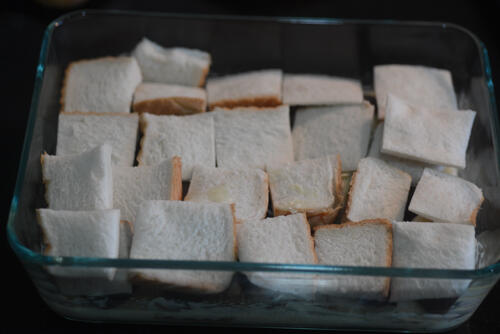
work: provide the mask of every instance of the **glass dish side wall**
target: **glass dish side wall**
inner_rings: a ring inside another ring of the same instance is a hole
[[[166,46],[179,45],[207,50],[213,55],[212,76],[254,69],[277,67],[291,73],[302,72],[322,73],[361,79],[368,97],[373,95],[372,70],[374,65],[388,63],[416,64],[444,68],[451,70],[461,108],[470,108],[478,112],[467,156],[467,168],[461,175],[481,186],[487,198],[478,217],[478,232],[498,229],[499,204],[497,182],[497,156],[492,142],[498,140],[491,130],[498,120],[493,118],[492,97],[487,87],[481,47],[475,39],[459,28],[435,24],[409,24],[319,20],[222,18],[149,15],[126,13],[88,13],[72,14],[54,23],[48,37],[43,80],[35,102],[36,118],[26,158],[26,167],[22,184],[18,184],[14,222],[10,226],[22,245],[36,252],[41,251],[41,238],[35,218],[35,208],[45,207],[39,157],[43,151],[53,154],[55,150],[61,82],[67,63],[79,59],[128,53],[144,35]],[[214,298],[188,296],[171,291],[167,293],[153,289],[153,294],[143,289],[135,290],[133,295],[89,298],[64,297],[55,281],[43,268],[42,261],[23,261],[42,296],[53,309],[68,317],[85,320],[183,323],[193,321],[223,325],[335,328],[434,330],[449,328],[467,320],[499,277],[493,276],[475,278],[467,292],[457,300],[440,302],[439,312],[429,309],[429,305],[373,303],[358,299],[339,299],[326,296],[310,299],[270,294],[247,283],[242,274],[237,274],[229,290]],[[216,314],[228,314],[227,318],[217,318]],[[311,282],[313,278],[311,273],[304,281]],[[347,307],[339,308],[340,302]]]

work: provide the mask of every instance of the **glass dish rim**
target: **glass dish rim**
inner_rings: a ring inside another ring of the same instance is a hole
[[[44,255],[33,251],[20,243],[14,231],[14,221],[17,213],[18,201],[25,172],[42,84],[44,78],[46,61],[53,31],[67,21],[88,16],[108,15],[113,16],[149,16],[169,18],[173,19],[177,18],[246,21],[303,24],[334,25],[355,24],[364,25],[413,26],[433,26],[445,29],[456,29],[469,36],[475,43],[480,54],[481,68],[484,72],[485,81],[489,96],[488,104],[490,113],[497,177],[500,164],[500,126],[497,112],[490,64],[487,50],[484,44],[469,30],[457,24],[444,22],[414,21],[341,19],[331,18],[285,17],[220,15],[172,13],[161,13],[117,10],[90,10],[82,9],[65,14],[52,21],[45,29],[36,74],[33,94],[15,187],[8,218],[7,229],[8,241],[15,254],[24,262],[47,266],[55,265],[68,266],[169,269],[214,270],[241,272],[258,271],[290,272],[316,274],[328,274],[399,277],[425,277],[443,279],[469,279],[489,277],[500,273],[500,263],[496,263],[483,268],[472,270],[456,270],[442,269],[363,267],[272,263],[255,263],[235,262],[162,260],[138,259],[119,259],[80,257],[64,257]]]

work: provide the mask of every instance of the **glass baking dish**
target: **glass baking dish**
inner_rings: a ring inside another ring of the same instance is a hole
[[[279,68],[292,73],[321,73],[361,79],[366,99],[373,99],[372,70],[374,65],[391,63],[416,64],[448,69],[452,74],[460,108],[470,108],[477,112],[467,155],[467,167],[460,175],[482,187],[486,199],[478,216],[477,234],[500,228],[499,158],[499,128],[487,51],[482,43],[472,34],[459,26],[445,23],[289,18],[260,18],[102,11],[79,11],[57,18],[45,30],[24,146],[7,228],[9,242],[31,277],[41,296],[54,311],[67,318],[88,321],[274,327],[328,329],[360,329],[402,331],[442,331],[459,325],[470,317],[500,277],[500,264],[494,263],[475,270],[448,270],[247,263],[113,259],[45,256],[41,254],[41,234],[35,218],[35,209],[45,207],[39,155],[44,151],[54,155],[62,77],[68,63],[79,59],[128,53],[144,35],[166,46],[182,46],[206,50],[212,54],[213,62],[210,76],[266,68]],[[121,272],[131,268],[154,268],[158,270],[219,270],[235,272],[230,287],[221,294],[204,295],[154,286],[129,285],[126,280],[122,286],[79,280],[63,282],[49,273],[46,266],[116,267]],[[338,275],[422,278],[465,280],[470,282],[466,291],[457,298],[395,302],[367,300],[361,297],[327,295],[309,291],[319,274],[334,277]],[[251,284],[243,273],[276,272],[280,274],[282,287],[293,286],[292,293],[268,290]],[[76,287],[83,291],[75,294],[66,292]]]

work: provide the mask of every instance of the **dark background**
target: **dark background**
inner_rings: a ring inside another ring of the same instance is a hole
[[[1,87],[0,136],[2,162],[1,167],[2,182],[0,202],[0,222],[3,226],[0,236],[2,267],[2,281],[0,299],[3,306],[0,327],[12,332],[21,332],[27,328],[45,332],[63,331],[92,332],[158,332],[183,330],[177,327],[129,325],[89,324],[69,321],[59,317],[45,306],[24,270],[7,243],[5,228],[19,162],[41,43],[44,29],[52,20],[68,11],[83,8],[132,10],[162,12],[272,16],[322,17],[354,19],[383,19],[450,22],[465,27],[481,39],[488,49],[492,67],[493,82],[497,82],[500,75],[500,50],[499,27],[500,1],[429,1],[425,0],[413,1],[247,1],[189,1],[185,0],[167,1],[124,1],[96,0],[72,9],[57,9],[45,7],[33,1],[21,1],[4,4],[0,16],[0,30],[2,38],[0,50]],[[500,285],[497,284],[470,320],[452,332],[457,333],[500,333]],[[220,332],[249,332],[255,330],[243,329],[216,329]],[[259,331],[278,333],[289,333],[295,331],[263,329]],[[495,89],[496,100],[500,100],[498,85]],[[203,328],[193,328],[197,331],[208,330]]]

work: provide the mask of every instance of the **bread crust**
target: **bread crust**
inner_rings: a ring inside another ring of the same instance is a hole
[[[169,200],[177,200],[182,201],[182,162],[180,157],[175,156],[171,159],[172,167],[172,172],[170,182],[170,189]]]
[[[231,109],[237,107],[274,107],[278,106],[282,104],[282,99],[278,96],[261,96],[259,97],[249,98],[231,99],[221,100],[214,102],[209,102],[209,110],[213,110],[216,107],[228,108]]]
[[[387,239],[386,264],[387,268],[392,266],[393,242],[393,233],[392,224],[389,220],[385,219],[367,219],[362,221],[354,222],[347,222],[340,224],[334,224],[318,226],[314,227],[314,234],[320,229],[342,229],[340,228],[359,226],[374,224],[384,226],[387,232]],[[390,288],[390,277],[384,277],[385,281],[384,288],[382,292],[382,297],[387,298],[388,297]]]
[[[476,223],[477,215],[482,204],[484,200],[484,197],[482,197],[478,205],[472,212],[470,219],[471,224],[474,226],[476,226]]]
[[[348,217],[348,215],[350,210],[352,199],[354,195],[353,193],[354,191],[354,187],[353,187],[355,183],[356,177],[358,173],[357,171],[352,174],[350,185],[350,189],[348,193],[348,198],[344,215],[342,219],[343,222],[349,222],[350,220]]]
[[[139,120],[139,127],[141,135],[141,140],[140,138],[139,146],[140,148],[136,158],[137,161],[139,166],[144,164],[143,163],[142,158],[144,149],[144,145],[146,132],[148,127],[148,123],[145,118],[141,116]]]
[[[207,76],[209,72],[210,66],[210,64],[203,68],[202,74],[198,83],[198,87],[203,87],[205,84]]]
[[[203,99],[183,97],[169,97],[167,98],[160,98],[141,101],[133,104],[133,108],[134,112],[141,113],[146,112],[158,115],[187,115],[205,112],[206,106],[206,101]]]
[[[45,231],[41,223],[41,218],[39,210],[36,210],[36,220],[42,232],[43,250],[43,255],[48,255],[49,251],[51,250],[52,246],[47,238]]]

